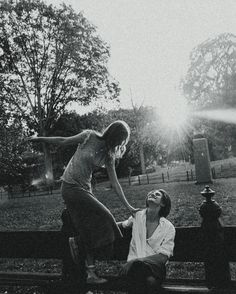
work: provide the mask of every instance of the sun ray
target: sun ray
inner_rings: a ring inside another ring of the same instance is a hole
[[[161,108],[160,106],[156,108],[156,113],[160,126],[161,133],[160,135],[167,148],[168,163],[171,160],[170,155],[177,152],[182,159],[187,160],[189,159],[189,146],[188,142],[189,138],[194,131],[194,127],[192,115],[192,112],[185,99],[181,97],[176,97],[173,99],[166,99],[165,103]]]

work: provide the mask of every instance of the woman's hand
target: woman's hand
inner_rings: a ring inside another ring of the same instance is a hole
[[[28,142],[40,142],[40,138],[35,136],[31,136],[31,137],[24,138],[26,139],[23,141]]]
[[[30,136],[30,137],[23,138],[21,142],[21,144],[24,144],[30,142],[38,142],[38,137],[34,136]]]
[[[32,142],[37,142],[38,141],[38,137],[34,136],[29,136],[31,137],[28,137],[24,140]]]
[[[134,216],[137,212],[141,210],[140,208],[135,208],[131,206],[130,206],[128,207],[127,207],[130,212],[130,213],[134,218]]]

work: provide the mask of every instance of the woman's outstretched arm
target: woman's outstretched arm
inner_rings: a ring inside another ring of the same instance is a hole
[[[114,159],[110,159],[106,161],[106,166],[109,178],[113,188],[123,204],[126,206],[132,215],[136,213],[136,212],[140,210],[135,208],[130,205],[125,196],[122,188],[117,178],[117,176],[115,168],[115,161]]]
[[[29,137],[28,140],[32,142],[42,142],[52,144],[65,145],[69,145],[83,143],[89,134],[88,135],[88,131],[83,131],[83,132],[78,134],[74,136],[66,137],[59,137],[61,136],[53,137]]]
[[[66,139],[65,137],[44,137],[41,136],[37,137],[29,137],[28,140],[32,142],[39,142],[53,144],[63,145]]]

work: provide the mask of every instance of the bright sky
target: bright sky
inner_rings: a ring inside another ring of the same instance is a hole
[[[190,52],[195,46],[209,38],[225,32],[236,33],[236,1],[232,0],[130,0],[65,0],[65,4],[71,4],[75,11],[83,11],[86,18],[95,25],[100,35],[111,46],[111,57],[109,63],[110,72],[119,82],[122,90],[120,100],[123,107],[131,106],[131,91],[135,104],[140,105],[144,99],[144,105],[159,105],[169,111],[173,109],[176,104],[181,105],[183,98],[179,96],[177,89],[181,78],[187,71]],[[57,0],[47,0],[47,2],[56,5],[63,1]]]

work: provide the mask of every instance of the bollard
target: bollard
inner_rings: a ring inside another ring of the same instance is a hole
[[[199,212],[203,220],[201,225],[202,239],[202,245],[204,252],[204,262],[205,272],[207,287],[211,289],[214,288],[224,288],[230,285],[230,281],[231,279],[228,259],[224,242],[224,237],[223,228],[218,219],[220,216],[222,211],[221,208],[217,202],[211,199],[214,196],[215,192],[208,187],[210,186],[205,186],[205,189],[201,192],[202,196],[207,199],[201,204]]]
[[[138,180],[140,186],[141,184],[140,176],[138,174]]]

